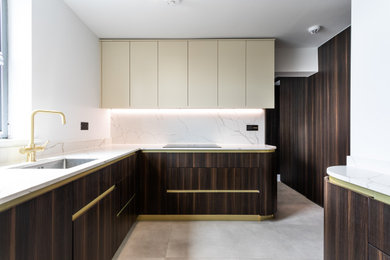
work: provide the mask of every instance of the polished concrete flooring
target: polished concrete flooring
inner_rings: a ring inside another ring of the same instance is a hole
[[[323,259],[323,209],[282,183],[278,183],[278,212],[275,219],[261,222],[249,221],[173,221],[166,222],[152,221],[142,221],[137,223],[135,227],[128,235],[121,247],[113,259],[152,260],[179,260],[186,259],[207,260],[211,259],[242,260],[256,259],[271,260],[318,260]]]

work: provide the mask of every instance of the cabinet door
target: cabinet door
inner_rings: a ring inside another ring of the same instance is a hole
[[[249,40],[245,43],[247,44],[246,57],[246,107],[251,108],[274,108],[274,40]]]
[[[376,200],[374,199],[370,199],[369,208],[369,243],[380,250],[386,253],[386,254],[390,254],[390,205]]]
[[[324,208],[324,259],[327,260],[341,259],[350,260],[363,260],[367,259],[368,253],[368,202],[369,198],[363,195],[330,183],[329,180],[325,179]]]
[[[61,259],[67,260],[72,259],[72,185],[66,185],[44,194],[10,209],[0,213],[0,259],[50,259],[54,260]]]
[[[129,108],[129,42],[102,42],[101,46],[102,50],[102,98],[101,106],[104,108]]]
[[[368,260],[390,260],[390,256],[379,250],[371,245],[369,245],[369,255]]]
[[[245,62],[246,57],[245,52],[246,44],[244,40],[219,40],[218,43],[218,101],[219,107],[226,108],[241,108],[245,107],[245,67],[246,63]]]
[[[218,64],[217,40],[195,40],[193,41],[189,41],[189,66],[188,70],[189,84],[189,107],[194,108],[214,108],[218,106],[217,94],[218,70],[217,72]]]
[[[112,244],[113,242],[113,234],[112,230],[114,216],[112,206],[113,208],[113,203],[112,194],[110,193],[103,199],[89,209],[83,214],[73,221],[73,260],[98,259],[106,260],[111,259],[115,252],[115,249]]]
[[[159,41],[159,62],[158,60],[159,68],[159,108],[180,108],[187,107],[187,41]]]
[[[151,41],[149,42],[131,42],[130,75],[131,103],[131,108],[156,108],[158,104],[157,95],[157,41]]]

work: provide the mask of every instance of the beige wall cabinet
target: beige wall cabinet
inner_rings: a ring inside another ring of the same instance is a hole
[[[102,42],[102,57],[101,55],[102,63],[102,91],[101,106],[105,108],[128,108],[129,106],[129,42]]]
[[[187,86],[187,41],[159,41],[158,45],[159,65],[158,75],[159,79],[159,108],[182,108],[187,107],[188,103]]]
[[[102,41],[102,107],[109,108],[252,108],[274,108],[274,39],[210,40],[203,40],[119,41]]]
[[[218,43],[218,101],[219,107],[226,108],[241,108],[245,107],[245,67],[246,58],[245,54],[246,44],[246,40],[219,40]]]
[[[131,101],[130,103],[132,108],[158,108],[158,79],[157,81],[158,74],[157,70],[158,66],[157,61],[158,60],[157,53],[157,41],[144,42],[138,41],[140,42],[131,42],[130,45],[131,54],[130,59],[130,83]]]
[[[274,40],[247,40],[246,43],[246,108],[274,108]]]
[[[188,58],[189,62],[188,75],[189,107],[194,108],[216,108],[218,105],[218,96],[217,98],[218,90],[218,40],[193,40],[188,42]]]

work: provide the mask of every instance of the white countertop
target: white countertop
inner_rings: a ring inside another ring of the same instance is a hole
[[[53,157],[46,159],[38,160],[39,163],[61,158],[90,158],[96,160],[74,167],[67,169],[15,169],[12,167],[23,166],[25,163],[3,167],[0,168],[0,205],[8,202],[25,195],[66,179],[119,158],[131,153],[141,150],[153,150],[176,151],[180,150],[209,151],[226,151],[230,150],[235,151],[247,151],[272,150],[277,148],[274,146],[266,145],[228,144],[230,145],[219,144],[222,148],[163,148],[164,144],[143,144],[119,145],[110,145],[97,149],[74,153],[70,153],[65,155]]]
[[[343,181],[365,188],[390,196],[390,175],[388,174],[377,172],[351,166],[333,166],[328,168],[327,169],[327,174],[330,176]]]

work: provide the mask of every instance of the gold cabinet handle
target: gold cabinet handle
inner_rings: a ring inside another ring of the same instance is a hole
[[[165,192],[170,193],[260,193],[260,191],[258,190],[168,190]]]
[[[108,195],[115,189],[115,185],[113,185],[103,193],[97,197],[89,203],[74,214],[72,216],[72,221],[76,220],[78,218],[92,207],[98,203],[101,200]]]

